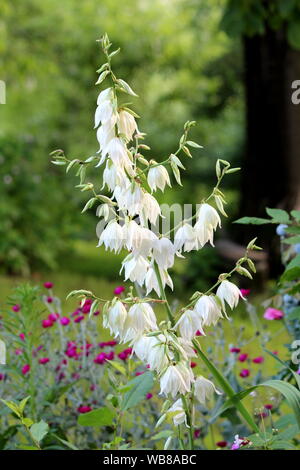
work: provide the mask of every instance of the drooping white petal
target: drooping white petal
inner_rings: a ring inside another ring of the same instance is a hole
[[[214,393],[220,394],[221,396],[222,392],[218,391],[215,386],[211,381],[207,379],[202,376],[200,376],[196,378],[194,386],[195,394],[196,397],[201,404],[205,405],[206,400],[208,400],[212,397]]]
[[[214,297],[215,296],[209,295],[202,295],[197,301],[194,308],[195,312],[200,316],[201,322],[203,326],[210,326],[211,324],[215,325],[222,316],[223,318],[222,314],[221,309]]]

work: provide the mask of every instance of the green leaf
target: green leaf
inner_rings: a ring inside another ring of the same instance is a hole
[[[229,408],[235,407],[237,403],[244,398],[250,393],[257,388],[262,386],[266,387],[270,387],[281,393],[285,398],[292,409],[294,413],[295,417],[297,421],[298,427],[300,430],[300,394],[299,390],[292,385],[286,382],[279,380],[270,380],[255,386],[253,386],[236,394],[224,403],[224,404],[218,411],[218,415],[222,414],[225,411]]]
[[[280,280],[281,283],[288,282],[295,280],[299,278],[300,278],[300,266],[298,267],[296,266],[292,268],[285,270],[285,271],[281,277]]]
[[[171,430],[164,430],[154,435],[151,439],[152,440],[156,440],[165,439],[173,435],[173,431]]]
[[[283,242],[287,244],[296,244],[300,243],[300,235],[298,235],[284,239],[284,241]]]
[[[35,441],[39,442],[45,437],[49,430],[49,427],[47,423],[42,420],[40,422],[36,423],[31,426],[30,431],[32,436]]]
[[[68,441],[65,440],[61,438],[55,434],[52,434],[53,437],[57,439],[67,447],[73,450],[79,450],[79,449]]]
[[[21,417],[21,414],[18,405],[12,401],[9,401],[1,399],[2,402],[9,408],[19,417]]]
[[[254,217],[243,217],[233,222],[233,223],[246,224],[250,224],[259,225],[271,223],[273,222],[269,219],[266,219]]]
[[[115,361],[110,360],[106,362],[111,365],[117,370],[124,375],[126,375],[126,371],[125,367],[124,367],[119,363]]]
[[[110,426],[112,425],[115,414],[115,412],[110,409],[106,407],[105,407],[94,410],[93,410],[87,413],[81,414],[78,418],[78,424],[82,425],[83,426]]]
[[[152,372],[149,371],[141,375],[136,377],[127,384],[132,386],[130,390],[125,394],[122,403],[122,410],[126,410],[133,407],[141,401],[145,399],[145,395],[150,391],[153,386],[154,380]]]
[[[286,270],[290,269],[294,267],[298,267],[299,266],[300,268],[300,254],[297,255],[297,256],[290,261],[286,267]]]
[[[276,209],[266,208],[266,211],[269,216],[273,219],[272,222],[275,223],[273,222],[280,224],[285,224],[289,223],[290,220],[289,215],[287,212],[281,209]]]
[[[300,221],[300,210],[292,210],[291,213],[292,217],[293,217],[298,221]]]
[[[23,413],[25,407],[27,403],[30,398],[30,396],[25,397],[20,403],[19,406],[20,411]]]

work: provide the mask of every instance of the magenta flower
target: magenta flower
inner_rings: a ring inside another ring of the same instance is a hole
[[[51,360],[47,357],[43,357],[45,358],[40,358],[39,360],[39,364],[46,364]]]
[[[16,304],[12,306],[12,310],[15,312],[19,312],[21,308],[22,307],[18,304]]]
[[[48,296],[46,300],[47,300],[47,303],[52,303],[53,302],[53,298],[50,296]]]
[[[256,364],[260,364],[264,362],[264,358],[263,356],[259,356],[255,358],[251,361]]]
[[[241,362],[245,362],[247,360],[248,356],[248,355],[247,353],[243,353],[238,356],[238,360]]]
[[[148,400],[152,398],[153,396],[153,394],[151,393],[147,393],[146,396],[147,401]]]
[[[25,335],[26,334],[22,333],[20,335],[19,333],[19,337],[23,342],[25,339]]]
[[[230,347],[230,352],[233,353],[238,353],[242,350],[240,348],[236,347],[232,347],[231,349]]]
[[[190,361],[190,366],[191,368],[195,368],[197,365],[197,363],[196,363],[192,361],[191,363]]]
[[[118,286],[114,289],[114,293],[115,295],[119,295],[121,294],[125,291],[125,287],[123,286]]]
[[[201,429],[195,429],[194,432],[194,438],[196,439],[200,437],[201,433]]]
[[[5,379],[5,374],[0,373],[0,381],[4,381]]]
[[[54,322],[58,319],[60,315],[57,313],[51,313],[48,315],[48,319],[53,322]]]
[[[241,376],[239,377],[245,378],[249,376],[250,376],[250,370],[248,369],[242,369],[242,370],[239,375]]]
[[[266,320],[278,320],[283,318],[285,313],[280,310],[273,308],[267,308],[263,316]]]
[[[48,328],[53,326],[53,321],[48,318],[46,320],[45,318],[42,322],[42,327],[44,328]]]
[[[95,384],[92,384],[90,387],[90,391],[95,391],[97,387]]]
[[[67,317],[62,317],[61,319],[60,317],[60,321],[59,319],[61,325],[65,326],[69,324],[70,323],[70,319]]]
[[[90,312],[92,301],[91,299],[86,299],[82,307],[81,306],[82,313],[86,314]]]
[[[30,366],[29,364],[25,364],[22,368],[21,371],[23,375],[26,375],[30,370]]]
[[[195,334],[197,336],[202,336],[202,332],[201,334],[200,330],[197,330]]]
[[[241,288],[240,291],[243,297],[247,297],[250,293],[251,291],[252,290],[248,289]]]
[[[45,281],[44,286],[46,289],[51,289],[53,287],[53,283],[51,282],[46,282]]]
[[[135,373],[135,376],[139,376],[145,373],[143,372],[139,371]]]
[[[101,365],[105,363],[107,359],[106,353],[102,352],[103,353],[98,354],[93,361],[95,364],[99,364]]]
[[[82,414],[92,411],[92,408],[90,406],[86,405],[82,405],[77,408],[77,412]]]

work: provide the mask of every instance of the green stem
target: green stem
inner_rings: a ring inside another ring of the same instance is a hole
[[[175,322],[174,316],[173,315],[169,304],[165,293],[159,268],[156,262],[154,262],[154,268],[156,276],[158,281],[161,297],[165,302],[164,305],[165,305],[167,314],[172,326],[174,326]]]
[[[206,356],[200,348],[198,342],[195,340],[193,340],[193,344],[199,356],[205,364],[221,387],[225,393],[229,398],[233,398],[235,396],[235,392],[227,380],[218,370],[211,362]],[[252,417],[244,406],[240,401],[236,401],[234,404],[236,408],[243,417],[250,427],[255,433],[259,432],[259,428]]]
[[[192,420],[191,411],[189,408],[187,400],[185,396],[183,395],[181,395],[181,399],[183,404],[184,410],[186,414],[187,418],[188,431],[189,441],[189,450],[194,450],[193,435],[193,431]]]

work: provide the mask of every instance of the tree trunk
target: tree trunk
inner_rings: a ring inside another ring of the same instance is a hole
[[[291,100],[292,90],[292,82],[300,78],[300,51],[292,50],[287,41],[285,30],[274,31],[267,27],[264,35],[244,38],[247,126],[246,151],[242,174],[240,216],[251,216],[266,217],[265,207],[287,209],[300,208],[300,105],[293,104]],[[241,226],[241,241],[245,243],[250,238],[259,234],[260,242],[265,248],[269,248],[274,234],[274,227],[267,227]]]

